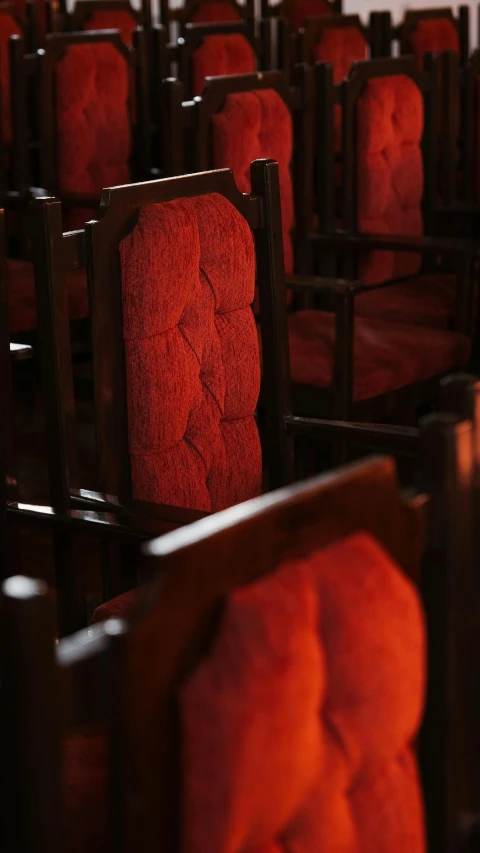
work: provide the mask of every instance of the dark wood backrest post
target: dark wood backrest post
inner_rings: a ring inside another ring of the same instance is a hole
[[[471,482],[472,466],[472,424],[447,413],[430,417],[423,424],[420,449],[422,485],[430,495],[428,510],[428,539],[422,567],[421,587],[427,616],[428,636],[428,669],[429,675],[425,719],[420,742],[427,816],[428,848],[446,853],[455,848],[461,805],[465,806],[468,793],[462,785],[465,778],[466,744],[464,726],[466,678],[472,677],[468,670],[468,661],[471,657],[465,645],[466,633],[460,622],[467,617],[463,609],[467,604],[468,579],[470,572],[472,520]]]
[[[264,206],[264,225],[255,234],[257,257],[257,278],[260,301],[263,378],[262,387],[266,421],[266,457],[270,490],[293,481],[293,439],[287,435],[283,419],[291,413],[290,367],[284,273],[283,247],[278,168],[274,161],[255,161],[251,166],[251,180],[252,192],[262,197]]]
[[[66,511],[70,504],[70,493],[77,470],[75,431],[75,409],[67,295],[63,262],[64,253],[61,204],[56,199],[34,199],[30,206],[32,245],[36,285],[39,344],[43,386],[45,397],[47,447],[51,502],[57,511]]]
[[[54,642],[54,610],[43,583],[29,578],[14,576],[3,582],[0,598],[0,664],[1,698],[0,707],[2,759],[0,763],[0,786],[2,806],[0,821],[2,841],[5,849],[14,849],[22,853],[63,853],[63,828],[61,818],[59,725],[56,674],[53,654]]]
[[[15,499],[16,469],[14,450],[12,384],[7,292],[6,279],[6,248],[4,211],[0,209],[0,577],[4,576],[8,553],[6,523],[7,503],[8,499]]]
[[[26,46],[23,36],[12,36],[9,41],[10,87],[11,91],[10,95],[13,145],[12,150],[12,163],[13,191],[22,192],[32,185],[32,175],[29,145],[28,103],[31,92],[30,82],[27,78],[24,60]],[[30,117],[34,127],[36,118],[32,113]]]
[[[460,84],[460,76],[458,58],[453,51],[446,51],[441,54],[440,60],[441,98],[440,113],[442,122],[440,139],[441,151],[441,195],[442,203],[448,206],[454,203],[458,196],[458,173],[459,163],[458,132],[462,115],[464,115],[464,88]],[[474,183],[471,173],[465,183],[471,187]],[[465,138],[465,144],[469,144]]]
[[[331,65],[326,63],[320,63],[315,66],[316,118],[314,133],[316,161],[316,210],[318,214],[318,229],[321,233],[328,234],[333,232],[335,227],[335,175],[334,130],[333,120],[334,114],[334,96],[333,69]],[[326,249],[319,258],[321,275],[334,276],[336,269],[335,251]]]

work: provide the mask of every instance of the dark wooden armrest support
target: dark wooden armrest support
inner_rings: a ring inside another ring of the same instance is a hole
[[[24,361],[32,358],[33,354],[33,349],[30,345],[14,343],[10,342],[10,354],[12,362]]]
[[[361,281],[323,277],[304,275],[289,275],[285,277],[285,283],[286,287],[297,290],[309,290],[319,292],[327,292],[332,294],[339,293],[348,293],[357,294],[368,289]]]
[[[413,428],[391,425],[305,418],[293,416],[288,416],[285,420],[285,428],[289,434],[302,435],[322,441],[345,441],[355,444],[368,445],[380,449],[394,449],[409,455],[417,455],[419,431]]]
[[[194,510],[150,502],[133,500],[122,504],[117,497],[94,491],[81,489],[71,491],[71,504],[73,510],[95,510],[99,512],[107,512],[121,514],[122,518],[130,516],[136,518],[141,525],[144,519],[154,522],[159,521],[171,524],[173,526],[182,526],[198,520],[210,514]]]
[[[177,517],[168,511],[178,509],[140,502],[136,504],[139,512],[123,511],[121,507],[117,507],[117,513],[92,503],[89,508],[73,509],[63,512],[56,511],[53,507],[12,502],[7,505],[7,519],[11,524],[28,525],[59,529],[70,529],[72,533],[83,533],[109,539],[130,540],[141,542],[197,520],[207,514],[179,509]],[[150,508],[152,514],[146,514]]]
[[[435,208],[434,215],[440,219],[452,220],[465,219],[471,219],[477,216],[480,221],[480,205],[476,204],[467,204],[455,203],[439,208]]]
[[[416,252],[423,254],[432,253],[444,256],[461,256],[474,259],[480,259],[480,247],[474,241],[436,237],[422,237],[376,234],[351,234],[347,232],[339,231],[331,234],[312,234],[311,237],[314,242],[322,244],[326,246],[351,248],[357,250],[376,250]]]

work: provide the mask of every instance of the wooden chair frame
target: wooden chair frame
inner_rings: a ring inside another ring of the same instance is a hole
[[[408,9],[402,21],[396,26],[391,23],[391,16],[385,31],[385,40],[383,56],[392,56],[392,47],[395,40],[399,42],[400,55],[408,54],[408,39],[417,27],[419,22],[423,20],[440,18],[449,20],[456,26],[459,35],[460,49],[460,61],[462,65],[467,60],[469,53],[469,5],[460,5],[457,18],[450,7],[441,7],[421,9]]]
[[[331,68],[326,65],[317,65],[316,74],[318,135],[321,141],[322,155],[319,160],[322,167],[318,170],[318,232],[310,238],[320,249],[327,272],[332,265],[335,255],[341,253],[343,261],[342,273],[348,278],[355,277],[355,256],[361,250],[370,249],[419,252],[423,259],[438,256],[453,264],[458,274],[457,302],[455,309],[454,328],[472,336],[473,263],[478,250],[473,242],[433,236],[446,211],[437,205],[437,174],[438,141],[435,129],[437,125],[436,61],[430,56],[428,71],[420,71],[411,57],[378,59],[355,63],[347,80],[334,87]],[[356,104],[367,82],[373,78],[400,74],[410,77],[423,94],[425,114],[424,133],[422,143],[424,167],[424,182],[423,211],[426,237],[415,237],[359,233],[357,227],[356,174]],[[342,105],[342,231],[335,228],[334,182],[333,109],[336,103]],[[388,282],[380,287],[391,286]]]
[[[293,439],[307,430],[310,437],[314,432],[314,423],[291,416],[290,387],[286,317],[283,291],[283,253],[277,165],[272,161],[256,161],[251,168],[252,196],[239,193],[229,169],[104,190],[98,220],[86,224],[86,229],[63,234],[60,201],[38,198],[31,205],[33,250],[35,265],[39,322],[43,330],[40,354],[45,384],[49,476],[52,505],[64,518],[79,510],[123,514],[136,531],[164,531],[195,520],[199,514],[190,510],[131,500],[122,324],[122,313],[118,243],[131,230],[140,206],[217,191],[229,199],[249,222],[256,240],[258,282],[263,314],[263,367],[265,379],[264,409],[265,433],[264,455],[271,488],[293,480]],[[92,346],[94,368],[95,412],[100,493],[80,489],[77,474],[75,436],[75,415],[65,278],[69,270],[87,268],[90,289]]]
[[[36,83],[38,114],[37,128],[39,153],[38,184],[52,192],[58,194],[56,146],[55,69],[70,45],[108,42],[121,54],[130,70],[131,80],[131,94],[129,109],[131,119],[133,147],[131,163],[132,175],[138,179],[150,177],[151,159],[151,133],[149,113],[146,38],[144,30],[137,29],[134,34],[134,48],[126,46],[117,30],[85,31],[78,33],[54,33],[47,37],[45,50],[34,54],[25,54],[24,42],[18,38],[12,38],[10,43],[11,51],[12,81],[19,107],[15,112],[14,136],[18,142],[16,175],[19,187],[32,186],[32,172],[28,142],[27,93],[29,81]],[[79,197],[62,193],[62,201],[67,207],[84,206],[97,207],[98,197]],[[133,97],[136,102],[136,110],[134,114]]]
[[[268,575],[288,560],[301,558],[361,529],[372,535],[422,589],[429,631],[429,681],[427,711],[421,736],[421,765],[426,798],[429,848],[448,853],[458,836],[458,719],[452,727],[452,711],[457,707],[452,655],[457,650],[453,616],[457,590],[454,582],[469,546],[471,445],[472,424],[442,417],[424,428],[422,442],[426,493],[409,499],[400,496],[391,459],[370,460],[233,508],[154,541],[143,549],[155,566],[155,580],[139,599],[128,623],[115,619],[59,643],[55,650],[51,602],[41,585],[16,579],[3,586],[1,604],[2,648],[9,648],[2,660],[2,684],[10,701],[3,704],[4,730],[10,733],[4,748],[9,778],[6,838],[33,831],[45,850],[60,851],[58,820],[62,812],[59,778],[60,733],[97,722],[105,724],[110,752],[113,836],[142,853],[159,845],[171,853],[181,848],[180,730],[176,698],[183,679],[201,660],[215,637],[224,598],[236,588]],[[32,750],[40,751],[47,761],[50,785],[45,786],[44,762],[33,762],[34,772],[23,772]],[[18,803],[30,803],[30,825],[18,820]],[[28,711],[29,742],[22,738],[20,707]],[[29,674],[38,674],[49,689],[39,690]],[[58,690],[61,698],[52,714],[51,696]],[[41,819],[33,806],[41,802]]]
[[[160,12],[161,24],[166,27],[172,22],[178,22],[180,29],[179,35],[183,37],[185,26],[190,23],[194,23],[195,15],[197,11],[203,4],[204,0],[186,0],[183,6],[173,9],[169,8],[169,4],[168,0],[160,0]],[[238,3],[237,0],[213,0],[213,2],[218,2],[224,4],[226,1],[238,15],[238,20],[245,23],[249,32],[253,35],[255,27],[255,17],[254,0],[246,0],[245,4]]]
[[[444,142],[443,149],[447,203],[454,205],[457,212],[459,201],[465,208],[465,215],[473,213],[480,202],[477,190],[479,178],[478,149],[480,143],[478,124],[480,117],[477,92],[480,75],[480,50],[476,49],[462,67],[459,63],[458,58],[453,52],[445,52],[441,58],[442,86],[442,113],[443,117],[442,136]],[[459,164],[461,169],[461,183],[459,184]]]

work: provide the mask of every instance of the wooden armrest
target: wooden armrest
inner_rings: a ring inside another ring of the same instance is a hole
[[[289,275],[285,277],[285,283],[286,287],[297,290],[312,290],[318,292],[341,293],[360,293],[368,289],[361,281],[344,279],[304,275]]]
[[[444,256],[464,256],[480,260],[480,248],[474,241],[438,237],[390,235],[378,234],[352,234],[341,230],[330,234],[313,234],[309,236],[315,242],[329,246],[350,247],[357,250],[375,250],[417,252],[421,254],[434,253]]]
[[[291,416],[285,418],[285,429],[291,434],[304,435],[322,441],[346,441],[356,444],[372,445],[376,448],[392,448],[410,454],[416,455],[418,446],[419,430],[414,428],[391,425],[307,418]]]
[[[155,507],[157,514],[146,515],[142,512],[122,512],[121,508],[115,513],[90,504],[90,508],[75,508],[62,513],[49,506],[12,502],[7,505],[7,515],[9,522],[22,525],[29,524],[36,526],[58,529],[70,529],[76,533],[83,533],[109,539],[132,540],[140,543],[153,537],[158,536],[203,517],[204,514],[193,511],[183,510],[183,522],[162,516],[162,505],[146,504],[139,503],[139,509],[143,507]]]
[[[10,342],[10,353],[12,361],[16,362],[30,359],[33,355],[33,349],[30,345],[24,344],[14,343]]]
[[[108,495],[95,491],[79,489],[71,491],[71,503],[72,509],[81,511],[90,510],[96,510],[100,512],[109,512],[120,514],[124,520],[129,516],[137,518],[141,524],[143,519],[150,519],[152,523],[160,521],[176,526],[182,526],[205,517],[209,513],[178,507],[151,502],[132,500],[122,504],[116,496]]]

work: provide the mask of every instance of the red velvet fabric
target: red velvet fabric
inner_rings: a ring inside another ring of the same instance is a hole
[[[330,63],[333,68],[334,82],[339,83],[347,77],[351,66],[353,62],[368,59],[368,46],[362,33],[355,27],[337,28],[326,29],[314,46],[314,58],[316,62]],[[341,117],[341,107],[338,103],[335,107],[334,122],[334,142],[336,150],[341,150],[341,134],[342,130]]]
[[[354,346],[354,401],[359,401],[371,398],[467,365],[470,352],[470,339],[460,333],[391,322],[373,317],[357,317],[355,321]],[[324,388],[331,388],[333,373],[333,354],[335,335],[334,314],[320,311],[300,311],[289,315],[289,339],[292,382]]]
[[[193,95],[200,95],[203,89],[205,78],[209,76],[220,76],[250,73],[256,71],[256,58],[254,50],[246,38],[240,34],[232,34],[228,35],[218,35],[206,36],[200,46],[192,53],[193,71]]]
[[[361,316],[378,317],[389,321],[447,329],[451,324],[454,311],[456,276],[447,274],[425,274],[410,278],[406,281],[384,289],[374,289],[370,292],[357,296],[355,302],[356,313]]]
[[[423,131],[423,101],[421,92],[410,78],[401,75],[369,80],[357,103],[357,214],[359,231],[364,232],[415,236],[423,233],[421,205],[423,190],[423,163],[420,145]],[[420,266],[419,254],[384,252],[370,252],[359,259],[359,278],[368,285],[416,274]]]
[[[293,139],[291,113],[285,103],[278,93],[273,90],[258,90],[249,92],[232,93],[227,96],[224,107],[213,119],[212,137],[213,143],[214,168],[228,167],[232,169],[237,185],[242,192],[250,192],[250,163],[257,158],[272,158],[278,161],[279,167],[285,269],[287,274],[293,272],[293,251],[291,233],[294,223],[294,214],[293,191],[290,166],[293,150]]]
[[[440,17],[438,18],[428,18],[419,21],[414,31],[409,35],[408,42],[408,52],[412,53],[416,61],[419,68],[423,68],[425,53],[434,52],[453,51],[460,54],[460,43],[458,31],[456,26],[450,19]]]
[[[420,602],[415,589],[382,548],[367,534],[359,533],[324,550],[286,564],[264,580],[239,589],[228,597],[213,648],[184,683],[180,696],[183,743],[182,849],[188,853],[222,853],[251,850],[331,853],[381,850],[385,853],[423,853],[425,845],[422,793],[413,747],[421,719],[425,689],[425,628]]]
[[[208,2],[208,0],[199,5],[192,16],[192,21],[199,23],[212,23],[236,21],[240,19],[238,11],[234,6],[227,2]]]
[[[260,494],[262,469],[261,450],[254,414],[257,404],[260,382],[259,352],[252,308],[255,279],[255,256],[252,234],[245,220],[225,198],[217,194],[143,207],[133,232],[120,243],[132,487],[134,498],[213,512]]]
[[[11,35],[21,35],[21,31],[18,25],[10,15],[5,13],[0,15],[0,86],[2,117],[2,131],[5,144],[10,144],[12,140],[12,130],[10,100],[10,75],[8,41]]]
[[[7,264],[7,283],[9,314],[9,324],[10,334],[34,331],[37,327],[37,317],[33,266],[30,262],[8,259]],[[70,319],[82,319],[88,316],[89,310],[86,275],[84,270],[77,270],[67,275],[67,291]]]
[[[305,22],[306,18],[327,15],[332,15],[332,10],[327,0],[291,0],[285,4],[283,12],[284,17],[286,17],[294,31],[299,30]]]
[[[64,57],[58,63],[56,69],[57,109],[57,134],[59,189],[61,194],[100,195],[102,188],[128,183],[130,179],[129,159],[131,150],[131,134],[128,108],[129,88],[129,70],[124,58],[110,43],[88,43],[68,46]]]
[[[133,31],[137,28],[138,24],[137,20],[126,10],[116,9],[118,10],[110,10],[102,9],[92,13],[85,22],[83,26],[83,30],[119,29],[123,40],[128,46],[132,45],[133,39]]]

